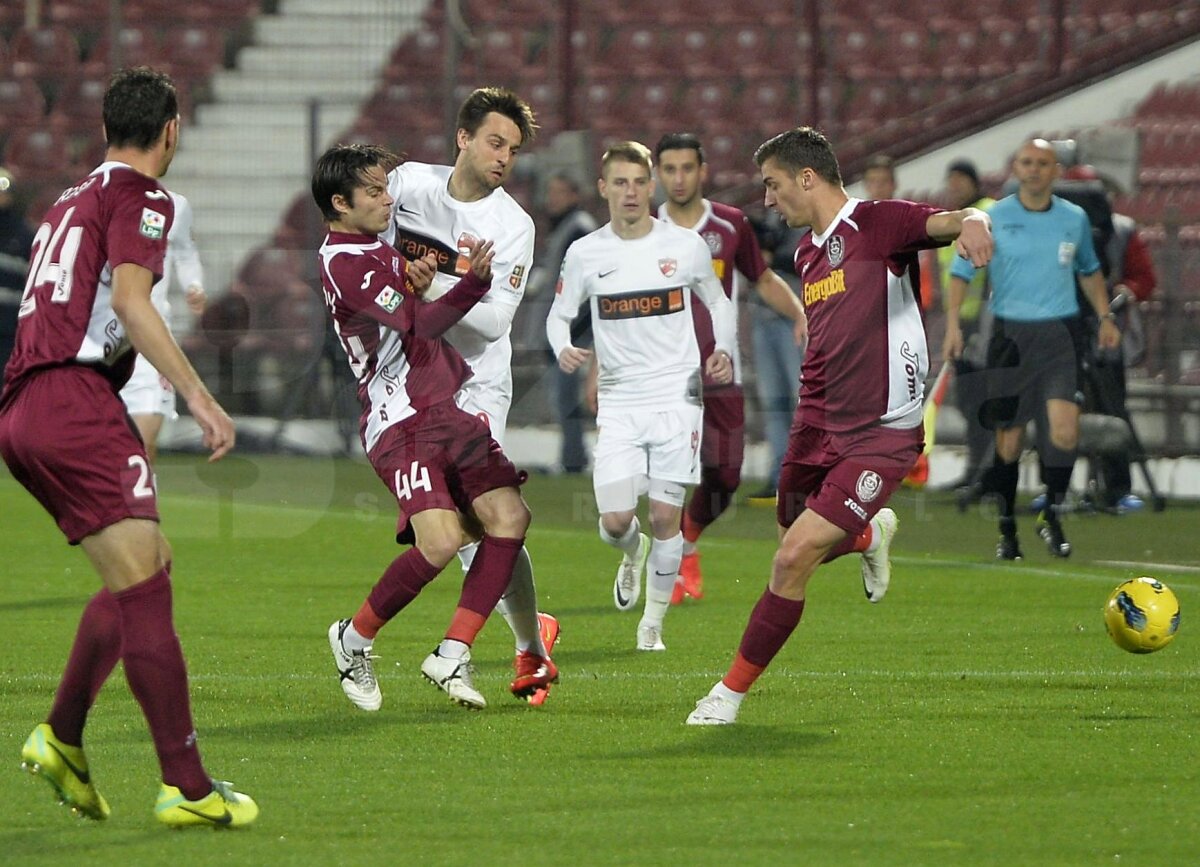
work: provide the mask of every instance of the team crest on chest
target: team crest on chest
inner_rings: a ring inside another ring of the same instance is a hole
[[[835,234],[830,237],[826,245],[829,261],[832,268],[838,267],[842,262],[844,258],[845,252],[844,240],[842,236]]]
[[[873,471],[869,470],[864,470],[860,475],[856,484],[856,495],[859,501],[863,503],[867,503],[873,500],[879,495],[882,485],[881,477]]]
[[[709,230],[701,234],[709,249],[711,254],[715,256],[721,252],[722,240],[721,236],[718,232]]]
[[[677,260],[673,258],[663,258],[658,261],[660,272],[666,277],[671,277],[676,273],[677,267]]]

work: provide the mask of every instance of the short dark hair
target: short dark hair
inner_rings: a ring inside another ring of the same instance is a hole
[[[810,168],[827,182],[841,186],[843,182],[838,162],[828,139],[820,132],[812,127],[802,126],[788,130],[769,139],[758,147],[754,154],[755,163],[760,168],[769,159],[774,159],[791,172],[798,173],[805,168]]]
[[[533,110],[526,102],[509,89],[498,87],[483,87],[473,91],[461,105],[457,117],[457,129],[466,130],[469,135],[474,136],[489,113],[498,113],[510,119],[518,128],[522,137],[521,144],[526,145],[534,140],[538,127]]]
[[[114,148],[131,147],[147,152],[162,135],[164,126],[179,115],[176,89],[169,75],[144,66],[123,69],[113,74],[103,99],[102,115],[107,145]]]
[[[401,162],[401,158],[382,146],[367,144],[337,144],[324,152],[315,165],[311,183],[312,195],[325,220],[331,223],[341,216],[331,201],[335,195],[340,195],[349,202],[352,198],[354,189],[365,185],[365,172],[376,166],[383,166],[385,171],[389,171]]]
[[[893,158],[886,154],[877,154],[868,158],[864,166],[864,172],[872,170],[885,170],[894,182],[895,179],[895,162]]]
[[[661,155],[665,150],[690,149],[695,151],[702,166],[705,162],[705,153],[700,139],[693,133],[680,132],[682,133],[669,133],[662,136],[656,146],[654,153],[656,161],[661,161]]]

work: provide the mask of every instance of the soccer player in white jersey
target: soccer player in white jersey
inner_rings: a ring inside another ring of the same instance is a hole
[[[446,339],[461,353],[473,372],[455,398],[460,407],[486,421],[495,440],[503,446],[512,394],[510,327],[522,299],[534,252],[534,221],[502,186],[514,167],[519,149],[534,138],[537,128],[532,108],[509,89],[487,87],[474,90],[460,107],[457,120],[457,157],[453,166],[405,162],[388,174],[388,192],[395,201],[391,226],[382,237],[412,261],[433,253],[439,268],[426,298],[433,301],[449,290],[467,270],[467,251],[472,241],[487,238],[494,242],[492,290],[446,334]],[[549,655],[560,628],[552,616],[538,613],[531,559],[523,548],[515,564],[512,580],[497,608],[513,630],[516,646],[514,692],[520,691],[518,682],[534,660]],[[459,552],[464,571],[469,570],[479,545],[471,543]],[[527,697],[531,704],[542,704],[549,687],[537,689]]]
[[[170,295],[172,274],[183,288],[188,309],[197,316],[203,312],[206,300],[202,267],[197,248],[191,234],[193,215],[190,203],[183,195],[167,191],[175,207],[175,218],[168,233],[163,276],[152,288],[151,301],[165,322],[170,323]],[[129,380],[119,393],[145,444],[147,454],[152,464],[156,461],[158,438],[165,420],[177,420],[175,389],[168,380],[157,371],[144,355],[139,355]]]
[[[735,337],[732,307],[713,271],[709,249],[697,233],[651,218],[650,201],[654,187],[650,150],[638,142],[622,142],[605,151],[598,187],[609,206],[611,222],[574,243],[568,250],[547,324],[547,336],[561,368],[569,374],[589,359],[591,352],[570,345],[570,325],[583,303],[590,303],[598,368],[598,441],[595,449],[593,481],[603,540],[624,553],[614,586],[614,602],[619,610],[632,610],[641,592],[641,572],[649,564],[644,613],[636,631],[638,650],[664,651],[663,622],[679,571],[684,544],[680,524],[686,485],[699,482],[702,414],[700,400],[701,359],[691,312],[694,295],[710,309],[716,345],[703,370],[717,384],[730,384]],[[636,513],[639,494],[648,492],[653,544],[641,532]]]

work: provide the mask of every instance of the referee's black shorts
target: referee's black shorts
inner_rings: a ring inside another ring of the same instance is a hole
[[[1086,329],[1080,316],[1059,319],[1028,321],[995,318],[986,358],[987,398],[980,411],[982,426],[992,429],[1022,426],[1032,419],[1041,417],[1047,401],[1057,399],[1082,404],[1079,367],[1081,354],[1086,345]]]

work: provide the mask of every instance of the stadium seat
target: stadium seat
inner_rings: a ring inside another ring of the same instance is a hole
[[[107,77],[101,78],[80,78],[66,84],[59,94],[53,109],[54,122],[71,134],[90,134],[98,137],[102,136],[102,116],[103,98],[108,85]]]
[[[37,181],[44,181],[78,173],[78,167],[71,155],[68,136],[49,127],[33,127],[13,130],[8,137],[2,162],[17,168],[22,176]]]
[[[225,44],[220,31],[214,28],[191,25],[166,29],[163,34],[163,53],[173,72],[185,78],[208,78],[224,64]]]
[[[32,79],[0,79],[0,130],[0,134],[24,126],[36,126],[44,117],[46,110],[43,94]]]
[[[80,65],[80,76],[93,78],[107,77],[118,67],[134,65],[145,65],[162,67],[166,56],[162,50],[157,27],[124,26],[119,33],[120,53],[119,64],[113,55],[110,35],[106,28],[88,50],[86,60]]]
[[[80,64],[80,50],[78,41],[66,27],[50,25],[32,30],[21,27],[15,33],[10,41],[12,73],[16,76],[32,78],[41,82],[45,81],[58,82],[76,75]]]

